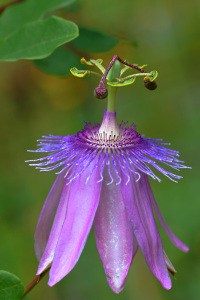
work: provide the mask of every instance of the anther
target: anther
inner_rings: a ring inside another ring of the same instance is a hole
[[[144,80],[144,85],[147,89],[151,90],[155,90],[157,88],[157,84],[155,80],[153,81],[149,81],[151,80],[147,77],[145,77]]]

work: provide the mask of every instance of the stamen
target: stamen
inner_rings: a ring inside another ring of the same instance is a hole
[[[92,170],[86,180],[86,184],[87,184],[95,169],[98,165],[102,156],[103,151],[101,150],[99,154],[99,157]]]
[[[108,92],[106,88],[105,83],[107,76],[110,70],[114,64],[116,60],[117,60],[123,64],[127,66],[135,69],[142,73],[146,73],[146,71],[140,68],[136,65],[130,64],[122,60],[119,56],[115,55],[111,61],[108,67],[104,73],[99,85],[95,90],[95,96],[100,99],[106,98],[108,94]]]
[[[117,186],[122,180],[122,172],[127,177],[126,186],[130,180],[130,174],[133,173],[137,175],[137,182],[140,178],[140,171],[150,176],[155,180],[161,181],[150,168],[152,166],[165,176],[174,182],[182,177],[174,174],[166,170],[157,164],[157,161],[178,171],[182,168],[189,168],[183,164],[184,162],[178,160],[179,152],[163,147],[167,143],[162,143],[157,139],[145,139],[136,132],[136,128],[134,124],[126,128],[127,123],[122,122],[119,126],[119,133],[117,136],[109,124],[110,130],[109,134],[105,131],[99,132],[100,128],[100,124],[92,124],[86,123],[85,128],[74,136],[67,137],[56,137],[52,136],[44,137],[39,149],[34,152],[49,152],[49,154],[40,159],[30,160],[31,164],[41,171],[50,171],[61,167],[61,170],[55,173],[58,174],[64,172],[64,177],[67,178],[69,183],[82,174],[87,167],[92,164],[92,170],[86,180],[86,184],[97,167],[99,171],[99,180],[96,182],[101,182],[104,178],[103,173],[106,165],[107,167],[110,180],[107,184],[112,184],[114,181]],[[137,168],[139,171],[135,172]]]
[[[110,165],[110,163],[109,154],[107,150],[106,155],[106,164],[108,167],[108,173],[110,177],[111,181],[108,183],[106,184],[108,185],[112,184],[114,180],[111,174]]]
[[[119,175],[119,172],[118,172],[116,163],[113,151],[111,151],[112,155],[112,159],[114,170],[116,174],[116,175],[119,179],[119,181],[115,184],[118,185],[120,184],[122,179],[121,178]]]

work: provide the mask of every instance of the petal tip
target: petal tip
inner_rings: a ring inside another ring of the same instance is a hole
[[[114,293],[118,294],[124,289],[125,285],[125,279],[120,278],[120,276],[107,276],[107,279],[110,287]]]
[[[37,276],[41,274],[42,273],[38,268],[36,275]]]
[[[57,283],[55,282],[50,279],[49,278],[48,285],[51,287]]]
[[[52,270],[51,268],[49,275],[49,279],[48,284],[51,288],[53,286],[63,278],[63,276],[61,277],[57,276],[59,275],[55,273],[52,275]]]
[[[189,252],[190,250],[190,249],[187,245],[183,245],[185,246],[181,249],[185,252]]]
[[[44,270],[46,268],[39,266],[41,265],[39,265],[36,275],[40,275]]]
[[[161,283],[164,289],[165,288],[166,290],[170,290],[172,287],[172,283],[170,277],[167,278],[167,279],[162,282]]]

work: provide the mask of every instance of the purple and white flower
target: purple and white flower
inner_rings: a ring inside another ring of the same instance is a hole
[[[48,153],[45,157],[32,161],[31,165],[36,167],[42,171],[50,171],[62,167],[48,195],[40,215],[35,234],[35,250],[39,262],[38,275],[50,266],[49,281],[50,286],[54,285],[71,271],[77,262],[83,249],[89,233],[93,224],[95,233],[97,248],[102,261],[107,279],[112,290],[116,293],[122,292],[127,274],[133,258],[140,247],[151,271],[161,283],[165,289],[171,289],[171,281],[168,271],[175,272],[173,267],[163,249],[162,242],[156,224],[153,212],[154,210],[160,222],[173,244],[178,248],[184,251],[189,251],[188,247],[175,236],[163,219],[150,187],[148,176],[160,181],[153,171],[152,167],[171,180],[176,181],[182,177],[164,169],[161,165],[165,165],[177,171],[183,168],[188,168],[176,158],[180,155],[176,151],[166,148],[167,143],[162,143],[162,140],[145,138],[136,132],[135,124],[127,127],[127,123],[116,124],[116,113],[105,110],[102,125],[85,123],[84,129],[75,135],[63,137],[59,136],[45,136],[40,140],[39,149],[34,151]],[[53,226],[51,226],[54,214]]]

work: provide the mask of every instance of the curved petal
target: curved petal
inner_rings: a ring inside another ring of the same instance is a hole
[[[157,216],[163,228],[167,234],[172,243],[178,248],[186,252],[190,251],[189,250],[189,247],[182,242],[182,241],[178,239],[175,235],[170,229],[169,227],[166,223],[162,215],[154,197],[150,184],[147,178],[147,183],[148,191],[151,202]]]
[[[100,257],[102,261],[108,282],[112,290],[116,293],[118,293],[122,291],[124,287],[124,283],[134,254],[136,254],[138,245],[133,233],[133,229],[125,208],[121,191],[120,186],[114,183],[107,185],[106,183],[110,181],[110,177],[107,170],[104,170],[103,176],[104,178],[100,197],[100,201],[95,218],[94,224],[94,228],[97,246]]]
[[[38,268],[37,275],[43,272],[52,262],[54,255],[59,236],[66,216],[67,207],[68,203],[68,200],[71,188],[71,182],[68,186],[67,184],[68,180],[69,179],[65,178],[61,195],[60,196],[59,203],[54,220],[49,237],[45,250],[42,257]]]
[[[87,179],[90,175],[94,166],[95,165],[90,166],[78,177],[72,181],[72,183],[68,201],[67,212],[66,216],[56,247],[52,265],[49,276],[51,276],[48,283],[51,287],[55,284],[71,271],[71,270],[77,262],[85,244],[88,235],[91,228],[96,211],[99,201],[101,187],[101,183],[96,183],[99,179],[99,170],[97,167],[94,171],[87,184],[86,183]]]
[[[49,234],[51,226],[51,221],[56,208],[59,201],[62,190],[64,180],[64,176],[61,174],[59,174],[56,179],[46,199],[41,212],[40,215],[37,225],[34,238],[35,238],[35,249],[36,255],[39,261],[40,261],[41,258],[46,246],[49,236]]]
[[[127,212],[132,223],[135,236],[142,251],[149,267],[154,276],[160,281],[164,288],[169,289],[171,288],[171,282],[164,259],[162,242],[155,221],[146,183],[147,175],[141,172],[136,169],[137,174],[129,173],[127,169],[126,171],[130,176],[131,180],[126,186],[126,179],[124,175],[122,175],[122,179],[121,188],[125,206],[126,206]],[[137,181],[138,177],[138,173],[140,176],[140,180]]]

